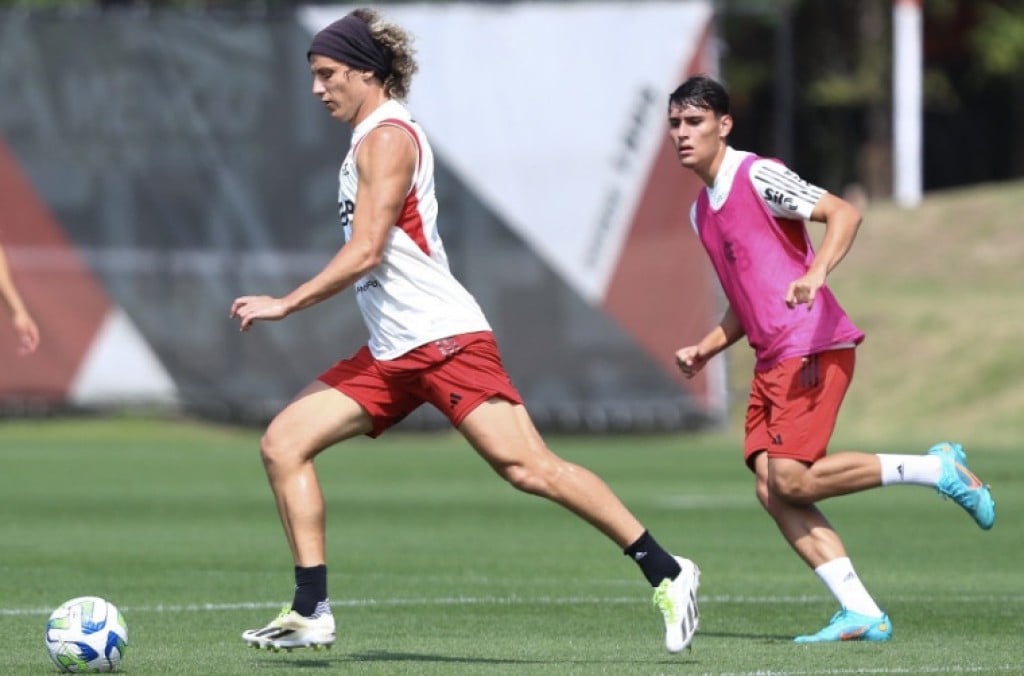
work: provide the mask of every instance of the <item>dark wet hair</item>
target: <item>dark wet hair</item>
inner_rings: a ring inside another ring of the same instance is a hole
[[[711,111],[717,116],[727,115],[730,111],[730,98],[728,92],[722,84],[707,75],[699,74],[689,78],[670,94],[668,103],[669,107],[674,105],[681,107],[691,106]]]

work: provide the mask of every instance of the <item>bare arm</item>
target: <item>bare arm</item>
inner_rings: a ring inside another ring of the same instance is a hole
[[[397,223],[414,174],[417,158],[415,144],[407,132],[393,126],[382,126],[371,131],[363,141],[356,158],[359,180],[351,237],[320,272],[282,298],[263,296],[243,296],[234,300],[230,315],[241,320],[240,329],[247,330],[255,320],[278,320],[330,297],[345,289],[380,263],[391,228]]]
[[[29,354],[35,351],[38,346],[40,338],[38,328],[23,301],[12,278],[4,249],[0,246],[0,295],[11,313],[12,324],[19,343],[18,354]]]
[[[675,356],[677,365],[687,378],[691,378],[698,373],[711,358],[726,349],[744,336],[745,332],[731,306],[726,311],[718,325],[702,338],[698,344],[685,347],[677,351]]]
[[[825,223],[825,234],[812,263],[807,272],[788,286],[785,302],[791,307],[803,303],[807,303],[808,308],[812,307],[818,290],[825,285],[827,276],[847,254],[853,243],[862,220],[859,210],[848,202],[834,195],[826,193],[818,202],[811,215],[810,220]]]

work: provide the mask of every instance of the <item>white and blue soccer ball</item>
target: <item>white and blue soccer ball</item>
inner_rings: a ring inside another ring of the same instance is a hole
[[[105,599],[94,596],[82,596],[67,601],[53,611],[48,619],[45,640],[50,657],[63,672],[109,672],[118,670],[128,643],[127,626],[123,616],[115,605]]]

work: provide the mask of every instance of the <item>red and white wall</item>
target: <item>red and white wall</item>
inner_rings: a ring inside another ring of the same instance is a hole
[[[89,406],[170,404],[217,417],[266,419],[328,365],[358,348],[366,334],[353,303],[344,294],[290,319],[241,334],[226,314],[233,298],[244,293],[284,294],[320,269],[341,242],[335,204],[337,168],[347,148],[348,130],[330,119],[311,95],[305,51],[314,32],[355,8],[355,4],[300,8],[292,22],[222,14],[134,13],[74,31],[76,18],[17,14],[0,43],[0,107],[0,232],[19,287],[40,326],[43,340],[37,354],[17,359],[11,332],[0,323],[0,403],[6,410],[33,402]],[[690,382],[674,367],[674,350],[699,338],[718,320],[717,285],[687,219],[700,185],[677,162],[666,134],[667,95],[690,73],[717,70],[711,0],[630,2],[385,4],[381,11],[414,33],[420,67],[407,102],[435,145],[444,234],[454,266],[496,326],[508,368],[539,422],[567,430],[675,428],[722,416],[726,404],[723,360]],[[61,68],[74,54],[76,69]]]
[[[0,328],[0,399],[10,397],[29,402],[36,400],[44,403],[65,402],[86,407],[141,402],[173,405],[178,397],[172,380],[130,318],[115,304],[83,260],[76,246],[67,238],[61,226],[23,172],[19,164],[0,137],[0,194],[2,198],[0,234],[16,285],[41,331],[41,342],[36,354],[15,357],[15,336],[6,325]]]

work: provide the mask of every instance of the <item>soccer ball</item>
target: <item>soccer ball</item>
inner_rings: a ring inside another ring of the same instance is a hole
[[[46,645],[51,658],[63,672],[108,672],[118,670],[128,642],[127,626],[123,617],[115,605],[101,597],[85,596],[71,599],[55,609],[48,619],[45,638]]]

